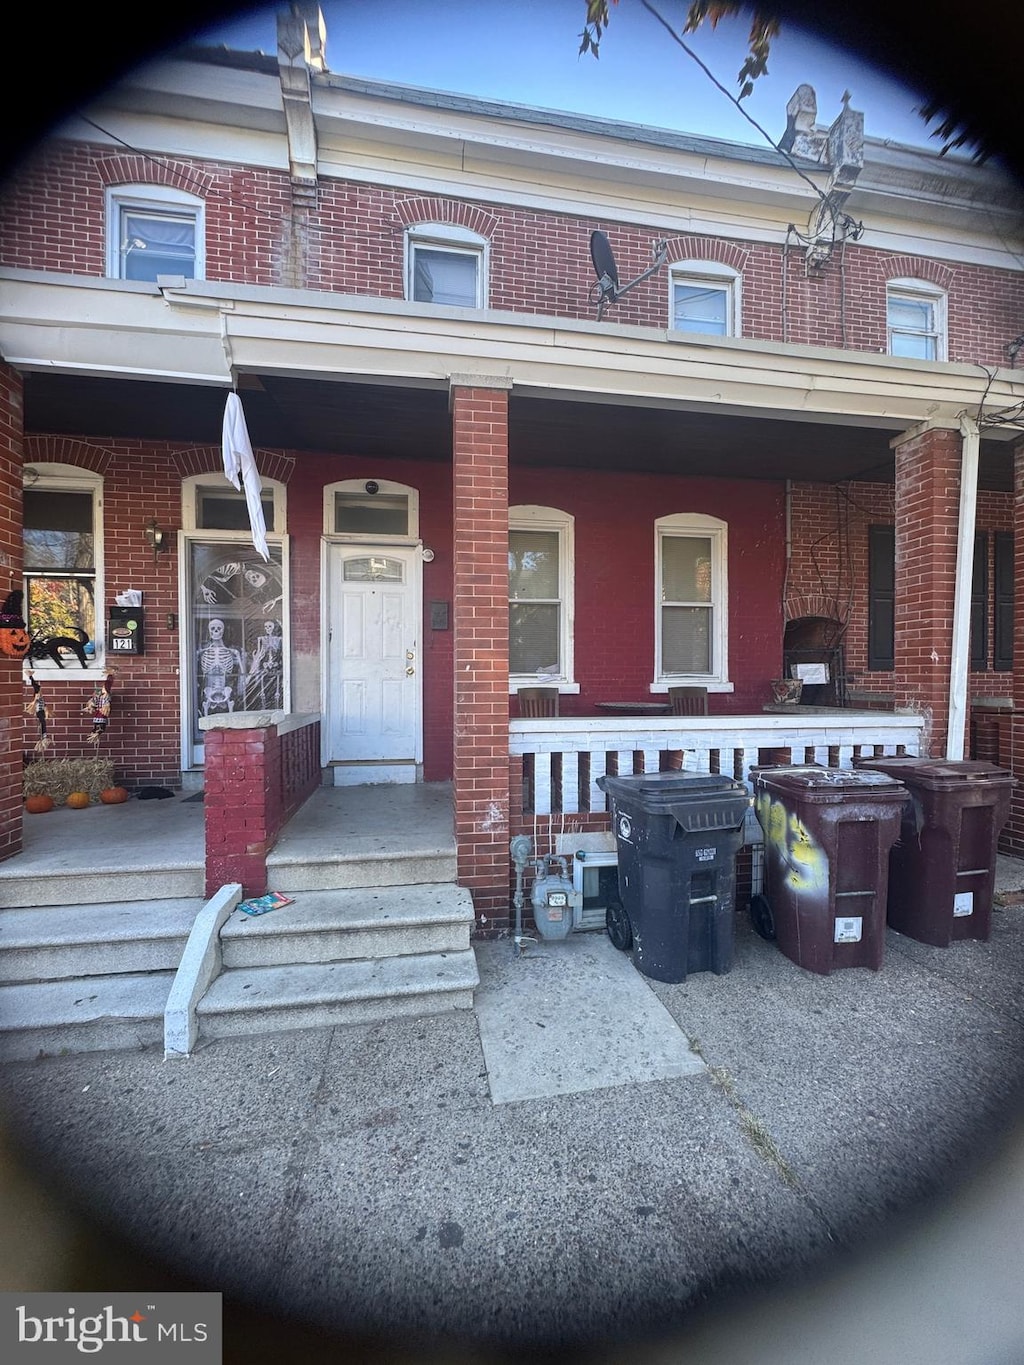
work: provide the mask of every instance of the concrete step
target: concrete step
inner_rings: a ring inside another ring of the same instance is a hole
[[[229,969],[214,981],[197,1008],[200,1040],[288,1030],[380,1021],[398,1016],[422,1016],[473,1007],[473,992],[479,980],[473,949],[463,951],[371,960]]]
[[[203,901],[198,898],[177,898],[138,902],[82,903],[2,910],[0,914],[0,983],[42,981],[177,969],[186,939]]]
[[[156,893],[162,898],[198,898],[203,896],[205,888],[205,870],[201,863],[175,865],[139,865],[137,851],[129,848],[124,851],[124,860],[129,866],[92,868],[86,871],[75,868],[21,871],[14,863],[5,865],[0,883],[0,908],[27,908],[70,905],[87,907],[87,905],[145,901]]]
[[[339,854],[330,858],[309,859],[308,855],[274,851],[268,856],[268,879],[271,889],[288,894],[306,891],[406,886],[456,881],[457,872],[454,848],[415,850],[401,853],[362,851],[352,854]]]
[[[469,948],[474,914],[470,892],[448,882],[385,888],[297,892],[294,903],[256,918],[235,910],[220,932],[224,969],[461,952]]]
[[[0,985],[0,1061],[30,1060],[41,1056],[92,1051],[137,1049],[163,1043],[163,1012],[175,973],[168,971],[67,979],[61,981]]]

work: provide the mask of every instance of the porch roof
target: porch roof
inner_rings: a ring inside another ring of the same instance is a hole
[[[890,430],[784,419],[678,410],[604,401],[522,395],[513,390],[510,399],[510,462],[514,465],[639,471],[733,478],[892,482],[894,467]],[[244,377],[240,385],[250,434],[256,447],[297,451],[354,453],[376,460],[450,460],[451,434],[447,386],[411,387],[266,375]],[[136,438],[202,444],[219,444],[224,404],[224,391],[206,386],[37,372],[25,375],[25,433],[101,438]],[[1006,441],[982,441],[979,487],[996,491],[1012,491],[1012,451]]]

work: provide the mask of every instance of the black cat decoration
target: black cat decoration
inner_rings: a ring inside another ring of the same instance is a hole
[[[71,635],[53,635],[32,637],[27,657],[34,660],[52,659],[60,669],[64,667],[61,655],[61,650],[68,650],[76,656],[83,668],[87,668],[89,663],[84,647],[89,640],[89,635],[80,628]]]

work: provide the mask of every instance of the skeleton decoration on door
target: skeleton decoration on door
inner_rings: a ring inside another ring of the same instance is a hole
[[[281,607],[283,591],[280,550],[272,546],[269,564],[239,545],[195,545],[193,549],[193,638],[195,642],[195,710],[198,717],[256,709],[282,709],[284,704]]]

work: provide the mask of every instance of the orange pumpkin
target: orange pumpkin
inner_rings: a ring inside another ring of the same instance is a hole
[[[87,792],[77,791],[69,794],[66,799],[65,805],[73,809],[80,809],[90,806],[90,797]]]
[[[54,809],[54,801],[52,797],[46,794],[37,794],[28,797],[25,802],[26,810],[30,813],[44,813]]]
[[[100,793],[100,799],[103,804],[119,804],[125,802],[128,798],[128,790],[121,786],[114,786],[102,790]]]

